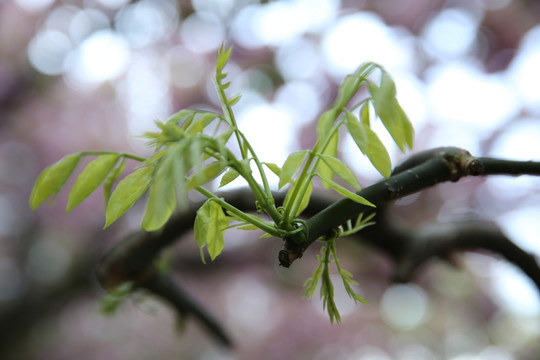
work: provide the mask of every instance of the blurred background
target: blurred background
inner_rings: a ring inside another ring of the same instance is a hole
[[[344,324],[331,326],[318,299],[302,299],[302,284],[315,268],[316,245],[288,270],[276,266],[280,240],[257,240],[259,234],[228,232],[226,250],[213,264],[201,265],[195,241],[183,241],[170,250],[176,279],[221,321],[236,343],[229,351],[212,342],[197,324],[189,321],[178,335],[174,314],[168,307],[142,294],[126,302],[112,318],[99,315],[99,300],[103,292],[92,275],[99,258],[123,236],[139,227],[141,204],[104,232],[103,202],[99,192],[69,214],[64,213],[67,191],[60,194],[55,205],[31,212],[27,204],[33,181],[43,168],[67,154],[84,150],[113,150],[149,154],[140,135],[181,108],[220,109],[211,82],[216,51],[223,42],[235,48],[228,67],[232,91],[244,95],[235,107],[240,125],[264,161],[282,164],[289,152],[313,146],[317,116],[332,102],[339,81],[365,60],[382,64],[396,80],[398,97],[416,129],[416,151],[439,146],[461,146],[480,156],[540,161],[540,3],[532,0],[400,0],[301,0],[279,1],[231,0],[0,0],[0,356],[4,359],[336,359],[402,360],[537,359],[540,353],[540,301],[532,284],[510,264],[484,254],[462,254],[456,267],[432,261],[411,284],[391,285],[392,264],[382,254],[345,238],[339,248],[344,265],[360,284],[357,290],[372,304],[355,306],[337,285],[336,294]],[[498,222],[508,236],[525,249],[540,255],[540,181],[532,177],[493,177],[489,179],[465,179],[456,184],[445,184],[399,201],[392,210],[412,227],[461,219],[488,219]],[[339,149],[365,187],[380,177],[345,136]],[[390,149],[394,163],[404,159],[377,122],[375,128]]]

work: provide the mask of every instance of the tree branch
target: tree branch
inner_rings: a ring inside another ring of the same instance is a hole
[[[522,270],[535,284],[540,293],[540,268],[535,256],[523,250],[508,238],[494,223],[485,221],[466,221],[438,224],[425,231],[418,231],[410,238],[407,249],[396,262],[396,266],[394,280],[398,282],[409,282],[414,273],[429,260],[435,258],[448,258],[451,254],[462,251],[472,251],[485,250],[491,253],[499,255]]]
[[[198,320],[205,327],[208,332],[216,338],[219,342],[228,347],[232,346],[232,342],[218,323],[214,318],[183,290],[173,282],[170,278],[155,271],[152,275],[147,278],[140,286],[158,296],[170,304],[178,313],[182,320],[188,316],[192,316]]]
[[[535,283],[540,291],[540,270],[534,257],[521,249],[494,227],[476,222],[456,224],[453,231],[441,227],[439,231],[428,236],[399,229],[388,222],[382,209],[384,204],[430,187],[439,183],[449,181],[455,182],[466,176],[506,174],[511,175],[529,174],[540,175],[540,162],[511,161],[488,158],[475,158],[465,150],[453,147],[435,149],[414,155],[396,168],[391,177],[357,192],[379,207],[376,209],[345,199],[333,203],[315,194],[303,214],[308,217],[307,224],[309,236],[304,244],[294,244],[285,239],[284,248],[279,255],[280,264],[287,267],[297,258],[317,239],[362,213],[367,215],[377,211],[376,224],[361,231],[358,235],[362,240],[391,256],[396,264],[396,280],[405,281],[423,264],[432,257],[439,257],[454,251],[482,249],[499,254],[522,269]],[[162,230],[151,233],[140,231],[131,234],[116,246],[101,260],[97,272],[98,279],[104,288],[110,290],[127,281],[133,281],[136,286],[147,288],[172,304],[180,314],[192,315],[200,321],[225,344],[229,343],[227,336],[215,322],[180,289],[169,279],[156,275],[153,265],[154,258],[164,249],[192,229],[196,211],[203,203],[196,203],[188,211],[177,214],[171,218]],[[256,211],[254,195],[245,189],[219,195],[229,203],[244,211]],[[282,203],[284,193],[275,193],[276,204]]]
[[[395,169],[391,177],[356,192],[377,206],[390,202],[425,189],[442,182],[456,182],[463,177],[469,176],[492,175],[520,175],[525,174],[540,175],[540,162],[526,161],[513,161],[488,158],[476,158],[467,151],[459,148],[451,147],[445,147],[422,152],[414,155]],[[295,259],[301,257],[306,248],[319,238],[329,233],[335,228],[356,217],[361,213],[370,214],[376,211],[374,208],[360,204],[346,198],[335,203],[310,218],[307,222],[309,235],[305,243],[297,244],[290,242],[285,242],[285,249],[288,253],[288,257],[282,265],[286,267],[292,263]]]

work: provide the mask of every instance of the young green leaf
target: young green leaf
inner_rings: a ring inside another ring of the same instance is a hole
[[[311,182],[310,181],[305,192],[303,195],[298,208],[295,215],[293,216],[297,217],[306,209],[309,204],[310,198],[311,200],[311,195],[313,191],[313,183]]]
[[[204,261],[202,250],[207,245],[208,252],[212,260],[213,260],[220,254],[224,247],[224,232],[228,225],[227,217],[222,208],[218,203],[211,199],[208,199],[202,206],[197,212],[197,213],[194,225],[195,239],[201,251],[202,260]]]
[[[337,157],[339,136],[338,132],[335,132],[329,142],[328,145],[321,154],[326,156]],[[334,172],[336,170],[329,166],[329,164],[321,160],[318,165],[318,172],[323,176],[329,178],[333,178]],[[329,189],[327,184],[323,183],[323,188]]]
[[[108,203],[112,189],[112,187],[114,183],[124,171],[126,162],[125,158],[122,158],[122,159],[119,165],[117,166],[111,171],[109,173],[104,181],[103,186],[103,193],[105,202],[105,206]]]
[[[334,289],[332,281],[330,275],[329,270],[329,266],[332,260],[330,258],[330,250],[328,244],[325,248],[323,269],[321,276],[321,280],[320,297],[323,301],[323,309],[326,309],[329,315],[332,325],[335,319],[339,323],[341,322],[341,318],[336,304],[334,300]]]
[[[166,122],[171,124],[178,125],[182,122],[181,128],[184,130],[190,125],[197,111],[186,109],[184,109],[174,114],[167,119]]]
[[[317,176],[324,182],[325,182],[334,190],[340,194],[358,203],[369,206],[374,207],[376,206],[363,197],[349,190],[338,184],[332,180],[321,176],[318,174]]]
[[[361,65],[356,69],[354,73],[347,75],[343,81],[340,85],[338,89],[338,93],[335,100],[334,99],[333,108],[340,109],[344,108],[348,103],[353,96],[357,93],[360,87],[370,73],[379,66],[369,62]]]
[[[196,170],[199,170],[203,167],[204,149],[203,139],[199,137],[193,137],[188,139],[190,141],[185,143],[186,151],[180,152],[176,150],[177,156],[183,159],[186,172],[195,167]],[[178,147],[183,147],[180,143]]]
[[[405,140],[409,148],[412,149],[414,144],[414,129],[412,124],[406,114],[398,102],[397,106],[400,117],[401,122],[401,126],[404,133]]]
[[[399,148],[403,153],[406,145],[410,147],[412,144],[413,131],[412,126],[401,108],[396,98],[396,88],[393,80],[386,71],[382,71],[380,87],[373,83],[369,82],[369,90],[372,96],[375,111],[392,137]]]
[[[330,242],[329,247],[330,251],[339,274],[342,280],[343,285],[346,291],[350,298],[351,298],[356,302],[360,302],[366,304],[370,303],[352,289],[351,285],[358,285],[358,283],[352,279],[352,274],[346,270],[341,267],[339,260],[337,256],[337,251],[335,241],[335,239]]]
[[[229,99],[229,106],[232,106],[236,104],[240,100],[241,96],[242,95],[238,94],[236,95],[235,95]]]
[[[318,255],[316,257],[319,263],[312,276],[304,282],[303,286],[307,288],[304,292],[303,297],[312,297],[316,290],[322,274],[324,261],[322,256]],[[324,246],[321,250],[321,254],[325,255],[324,254]]]
[[[313,185],[311,181],[310,181],[307,187],[305,192],[300,200],[299,199],[300,202],[296,211],[295,212],[294,217],[296,217],[300,215],[305,209],[309,204],[309,203],[313,189]],[[283,205],[284,207],[288,207],[290,202],[296,200],[291,198],[293,192],[292,189],[287,192],[287,193],[285,197]]]
[[[336,97],[334,102],[333,107],[339,109],[345,107],[350,100],[354,95],[358,89],[361,83],[362,78],[359,78],[356,73],[347,75],[341,84],[338,89],[338,93]]]
[[[302,164],[307,154],[306,149],[301,151],[293,152],[288,157],[281,168],[280,177],[278,188],[281,188],[288,183],[289,183],[294,175],[298,170]]]
[[[241,224],[236,224],[232,226],[235,227],[240,230],[255,230],[259,229],[257,226],[249,223],[239,223]]]
[[[128,210],[146,191],[150,185],[154,169],[150,167],[143,167],[121,180],[112,194],[106,208],[105,214],[106,220],[105,228],[109,226]]]
[[[323,113],[319,119],[317,125],[317,135],[318,139],[323,139],[327,136],[331,129],[334,122],[339,115],[340,111],[335,108],[331,108]]]
[[[358,283],[352,279],[352,274],[344,269],[339,268],[338,272],[342,280],[343,285],[346,291],[350,298],[354,300],[356,303],[361,302],[359,303],[370,304],[367,300],[357,293],[352,289],[351,285],[358,285]]]
[[[370,110],[369,101],[362,106],[362,107],[360,111],[360,115],[362,123],[367,126],[369,127],[370,125]]]
[[[388,178],[391,174],[391,161],[388,153],[384,145],[373,130],[360,121],[350,112],[346,110],[347,121],[346,125],[349,132],[355,142],[361,151],[365,154],[376,169],[384,176]]]
[[[232,129],[229,129],[224,131],[215,138],[215,142],[216,146],[221,154],[225,154],[226,152],[226,148],[225,146],[234,132]]]
[[[335,157],[330,155],[322,154],[321,157],[322,162],[326,164],[330,168],[332,173],[334,173],[355,189],[360,191],[360,186],[354,174],[347,165],[342,162],[342,161]],[[331,178],[322,173],[321,175],[327,178]]]
[[[198,133],[200,133],[210,124],[216,119],[219,118],[217,114],[208,112],[209,113],[205,113],[198,117],[187,127],[185,131],[186,135],[194,135]]]
[[[232,51],[232,46],[226,49],[225,49],[224,45],[222,45],[217,54],[216,68],[217,72],[221,72],[223,68],[228,61]]]
[[[267,166],[273,173],[279,177],[281,173],[281,168],[277,165],[274,163],[270,163],[264,162],[263,164]]]
[[[82,156],[79,152],[78,154],[67,155],[57,162],[44,169],[37,178],[31,193],[29,201],[29,204],[32,210],[36,209],[51,196],[54,198],[64,185],[78,164]]]
[[[376,222],[370,222],[370,221],[375,215],[375,213],[373,213],[368,216],[364,219],[362,213],[360,213],[355,222],[354,227],[351,222],[347,223],[347,224],[346,228],[340,232],[340,236],[348,236],[353,234],[361,230],[366,227],[373,225]]]
[[[199,186],[203,185],[212,180],[221,174],[228,164],[222,161],[218,161],[210,164],[199,171],[192,176],[186,184],[186,189],[189,190],[193,189]]]
[[[141,223],[142,228],[148,231],[154,231],[160,229],[168,220],[176,207],[176,195],[173,177],[172,178],[171,169],[166,169],[160,166],[157,170],[155,175],[152,179],[150,187],[146,210]]]
[[[235,169],[231,168],[229,168],[225,173],[221,179],[219,186],[219,188],[220,188],[228,184],[236,179],[239,175],[239,174]]]
[[[100,156],[88,164],[77,178],[69,194],[66,211],[67,213],[77,206],[93,192],[106,178],[115,165],[119,158],[119,154],[106,154]]]

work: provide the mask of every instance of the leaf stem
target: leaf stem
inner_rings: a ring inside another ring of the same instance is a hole
[[[120,153],[112,151],[84,151],[80,152],[81,156],[98,155],[118,155],[121,157],[128,158],[139,162],[143,162],[147,160],[147,158],[141,157],[133,154],[125,153]]]
[[[336,122],[335,122],[321,146],[320,138],[318,139],[312,151],[310,151],[306,163],[293,187],[290,191],[292,191],[291,196],[292,201],[288,205],[284,213],[284,218],[286,222],[292,221],[292,217],[296,216],[299,206],[312,178],[315,174],[320,158],[319,154],[323,153],[326,148],[329,144],[332,138],[339,128],[344,122],[343,118]]]
[[[208,198],[213,200],[217,202],[221,207],[228,211],[232,213],[239,218],[247,222],[252,224],[257,227],[273,236],[281,238],[286,236],[287,234],[283,231],[274,227],[269,225],[263,221],[255,217],[250,216],[245,213],[227,202],[202,186],[195,187],[195,189]]]

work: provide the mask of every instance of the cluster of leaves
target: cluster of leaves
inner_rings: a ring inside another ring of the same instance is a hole
[[[148,192],[146,208],[141,225],[147,231],[156,231],[165,224],[177,207],[187,207],[186,191],[195,190],[209,198],[198,211],[194,225],[195,237],[204,262],[204,247],[213,261],[224,249],[224,232],[231,227],[247,230],[256,228],[261,229],[268,235],[290,240],[300,244],[307,239],[307,229],[304,221],[298,218],[308,204],[313,188],[313,178],[319,178],[323,186],[361,204],[374,205],[354,192],[361,189],[351,169],[338,158],[339,130],[343,125],[358,147],[382,175],[388,177],[391,172],[390,156],[371,126],[376,116],[380,119],[401,150],[413,145],[413,128],[397,101],[394,82],[384,69],[373,63],[363,64],[352,74],[347,76],[339,88],[337,96],[331,108],[322,114],[317,127],[317,141],[313,149],[291,153],[282,166],[261,162],[248,140],[237,125],[232,107],[240,98],[238,94],[230,97],[225,92],[231,83],[225,81],[227,74],[223,71],[233,49],[222,48],[218,51],[214,81],[222,107],[222,114],[206,111],[182,110],[163,122],[155,122],[160,131],[144,134],[154,152],[148,159],[127,153],[104,152],[85,152],[69,155],[47,168],[38,176],[30,197],[30,205],[33,210],[49,199],[55,199],[84,156],[97,156],[80,173],[70,191],[66,210],[70,211],[83,201],[102,184],[105,203],[105,227],[111,225]],[[271,220],[241,211],[203,186],[222,175],[219,188],[240,177],[245,180],[255,196],[260,214],[266,214]],[[332,320],[340,318],[333,303],[333,290],[326,274],[330,261],[335,262],[347,290],[352,281],[349,273],[338,266],[334,240],[326,240],[320,266],[311,280],[309,290],[321,280],[321,291]],[[276,206],[264,169],[268,169],[279,177],[279,189],[290,186],[282,206]],[[139,162],[133,172],[119,180],[125,171],[127,158]],[[355,104],[350,104],[364,84],[369,96]],[[338,234],[349,234],[363,227],[363,222]],[[229,148],[232,142],[236,142],[237,154]],[[340,177],[342,185],[337,182],[335,176]],[[351,295],[356,300],[362,299]]]

